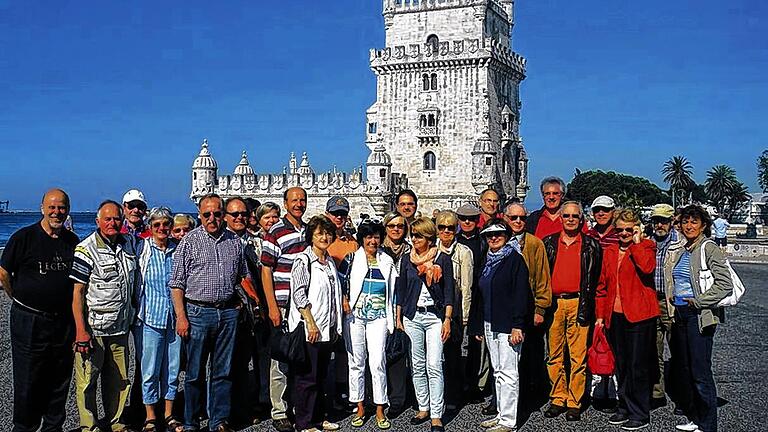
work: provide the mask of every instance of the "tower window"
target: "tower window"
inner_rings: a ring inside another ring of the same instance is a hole
[[[419,123],[420,127],[426,127],[427,125],[427,119],[426,115],[422,114],[421,116],[420,114]]]
[[[428,36],[426,43],[432,47],[432,53],[437,54],[439,50],[439,39],[436,35],[432,34],[433,35]]]
[[[427,126],[433,127],[436,126],[436,121],[435,116],[434,114],[430,114],[428,115]]]
[[[436,157],[434,153],[430,151],[424,154],[423,167],[424,170],[433,171],[436,169]]]
[[[485,165],[487,166],[491,166],[492,164],[492,157],[490,156],[486,156],[485,161]]]
[[[197,180],[197,172],[193,172],[193,180]]]
[[[373,122],[369,122],[368,125],[368,133],[371,134],[375,134],[377,131],[377,123]]]
[[[432,73],[430,77],[430,89],[433,90],[437,90],[437,75],[436,73]]]
[[[423,85],[423,90],[426,91],[430,90],[430,78],[428,74],[424,74],[422,75]]]
[[[386,170],[385,168],[381,168],[379,172],[379,176],[382,178],[385,178],[386,176]]]

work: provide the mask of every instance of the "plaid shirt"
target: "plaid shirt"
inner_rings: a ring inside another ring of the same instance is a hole
[[[288,303],[292,265],[297,256],[306,249],[307,245],[305,241],[305,223],[298,230],[285,217],[272,226],[269,231],[264,237],[262,244],[261,262],[263,266],[272,268],[273,274],[274,291],[277,303],[281,307],[285,307]]]
[[[679,235],[675,229],[671,229],[666,239],[660,242],[656,242],[657,246],[656,253],[656,266],[654,280],[655,278],[655,285],[657,293],[664,295],[665,293],[664,263],[669,246],[673,243],[678,241]]]
[[[205,302],[221,302],[229,300],[235,293],[235,287],[248,273],[241,240],[228,230],[224,230],[218,238],[214,238],[205,229],[203,225],[189,232],[182,240],[177,247],[173,262],[173,272],[168,287],[185,290],[185,297],[193,300]]]

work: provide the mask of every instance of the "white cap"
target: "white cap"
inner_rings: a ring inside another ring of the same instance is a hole
[[[122,202],[127,203],[133,201],[140,201],[147,205],[144,194],[140,190],[136,189],[131,189],[124,194]]]
[[[480,233],[481,237],[491,233],[502,232],[509,233],[509,228],[502,224],[494,224],[486,226]]]
[[[591,208],[597,207],[610,208],[616,208],[615,202],[610,196],[602,195],[595,198],[591,205]]]

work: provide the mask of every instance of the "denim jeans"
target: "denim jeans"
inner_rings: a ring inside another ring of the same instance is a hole
[[[230,417],[231,391],[232,384],[230,373],[234,343],[237,325],[238,309],[219,309],[187,304],[187,314],[190,327],[190,335],[186,342],[187,364],[184,387],[185,391],[185,408],[184,417],[185,429],[195,430],[199,428],[199,414],[202,407],[202,397],[205,385],[205,369],[210,356],[210,368],[207,391],[208,403],[209,430],[213,431]]]
[[[176,334],[174,322],[170,318],[166,329],[158,329],[138,321],[134,329],[135,350],[140,353],[141,365],[141,372],[142,402],[146,405],[156,404],[161,398],[165,400],[174,400],[177,392],[181,350],[181,338]]]
[[[712,358],[713,342],[716,325],[705,327],[702,333],[698,329],[698,315],[695,309],[685,306],[675,307],[675,320],[672,326],[672,339],[671,344],[672,354],[678,367],[674,371],[677,375],[679,404],[689,420],[695,423],[702,432],[717,432],[717,392],[712,370]]]
[[[415,392],[420,411],[429,411],[431,418],[441,418],[444,410],[443,346],[441,338],[442,322],[434,313],[417,312],[412,320],[404,317],[404,326],[411,343],[412,374]]]

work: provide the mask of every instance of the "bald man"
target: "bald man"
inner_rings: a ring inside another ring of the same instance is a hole
[[[42,422],[42,430],[61,430],[65,417],[65,405],[72,374],[73,360],[72,346],[74,331],[71,309],[73,282],[69,277],[75,247],[79,241],[76,235],[63,228],[70,210],[69,196],[61,189],[50,189],[43,197],[41,204],[42,220],[15,232],[8,241],[0,263],[0,281],[6,293],[13,301],[10,314],[10,324],[14,394],[12,431],[37,431]]]

